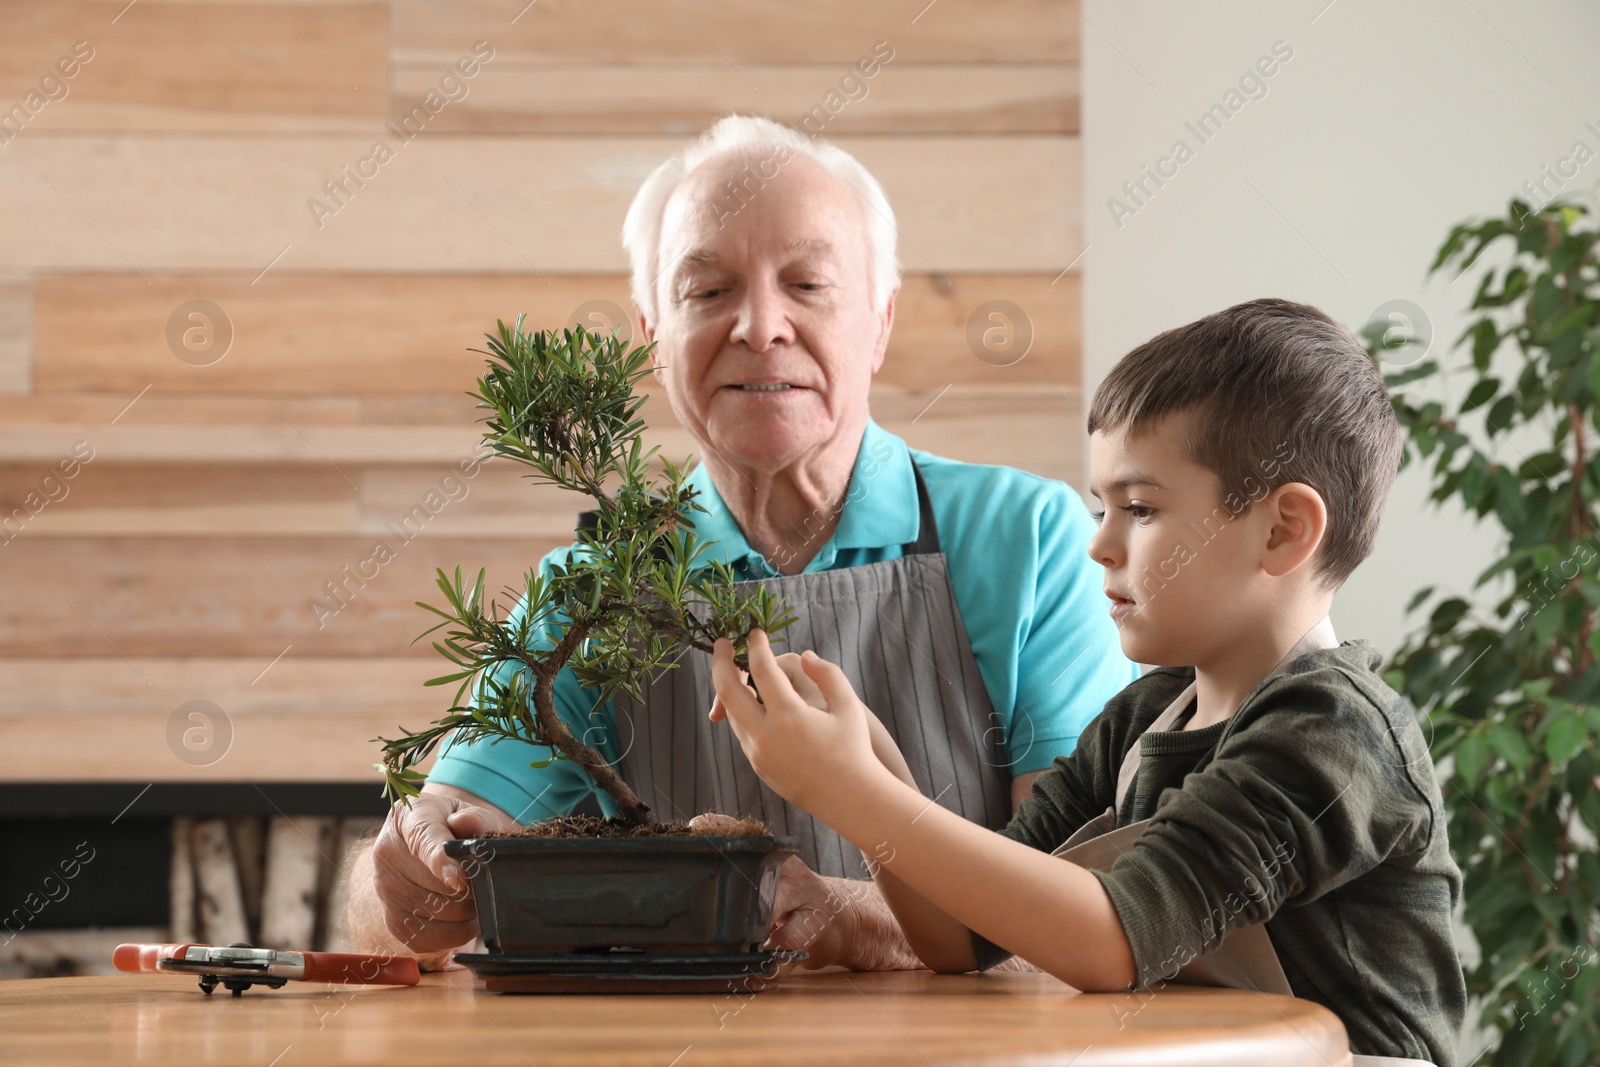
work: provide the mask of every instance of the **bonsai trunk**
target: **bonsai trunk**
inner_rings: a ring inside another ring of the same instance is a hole
[[[634,792],[617,774],[598,750],[576,738],[555,709],[553,698],[553,675],[539,675],[534,688],[533,699],[541,734],[565,755],[581,766],[598,786],[615,800],[619,809],[619,816],[632,825],[651,821],[650,808],[639,800]]]

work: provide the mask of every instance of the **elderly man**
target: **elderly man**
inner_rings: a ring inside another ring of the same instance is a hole
[[[936,802],[992,829],[1005,825],[1036,773],[1073,748],[1080,730],[1137,672],[1123,656],[1085,548],[1094,522],[1070,488],[1011,468],[970,465],[909,449],[869,418],[868,387],[885,356],[899,284],[893,215],[877,181],[850,155],[765,119],[730,115],[645,179],[623,228],[642,335],[655,343],[655,373],[677,416],[700,446],[701,463],[690,478],[708,512],[695,525],[742,579],[767,582],[790,601],[800,620],[784,638],[839,663],[900,744],[920,785]],[[758,816],[800,841],[800,854],[782,870],[771,945],[810,950],[810,964],[875,969],[919,966],[867,875],[860,852],[761,785],[729,733],[706,719],[713,698],[708,657],[693,652],[633,703],[623,697],[588,714],[594,698],[565,673],[556,686],[559,709],[660,816],[671,819],[712,811]],[[443,855],[441,843],[566,813],[594,791],[580,769],[565,761],[534,769],[545,750],[507,744],[449,747],[411,808],[396,808],[370,851],[353,857],[349,927],[363,948],[394,950],[396,937],[427,966],[439,964],[478,933],[475,911],[460,871]]]

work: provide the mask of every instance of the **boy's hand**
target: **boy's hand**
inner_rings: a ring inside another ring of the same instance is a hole
[[[718,701],[755,772],[774,790],[790,802],[813,813],[846,783],[884,772],[873,749],[868,712],[839,668],[808,651],[790,663],[800,668],[795,680],[772,653],[764,631],[751,632],[749,643],[750,672],[761,693],[760,701],[743,679],[733,659],[733,646],[727,639],[719,639],[714,648],[712,670]]]
[[[882,723],[871,709],[860,704],[866,718],[873,752],[884,766],[907,784],[919,789],[902,754]],[[829,707],[817,684],[802,666],[802,656],[794,653],[785,653],[775,657],[777,663],[800,697],[812,707],[825,710]],[[714,700],[709,715],[711,721],[723,721],[727,715],[719,694]],[[738,676],[742,682],[748,679],[747,674],[739,670]],[[818,659],[819,664],[828,662]]]
[[[801,698],[812,707],[825,710],[828,705],[817,685],[801,666],[801,655],[788,652],[775,656],[775,661]],[[719,693],[714,699],[709,718],[714,722],[723,721],[727,715]],[[748,682],[749,674],[742,670],[736,673],[742,682]]]

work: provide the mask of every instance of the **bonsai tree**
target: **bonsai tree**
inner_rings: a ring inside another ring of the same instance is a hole
[[[1470,306],[1476,314],[1461,339],[1472,357],[1459,385],[1431,358],[1386,377],[1390,388],[1446,381],[1445,402],[1397,392],[1392,403],[1408,437],[1404,462],[1432,462],[1433,501],[1454,498],[1480,518],[1492,518],[1505,533],[1499,556],[1475,581],[1507,590],[1486,615],[1461,596],[1418,591],[1407,612],[1433,600],[1427,622],[1397,653],[1388,680],[1426,713],[1434,759],[1453,763],[1453,774],[1442,775],[1451,847],[1465,874],[1465,918],[1482,952],[1466,979],[1486,1024],[1500,1031],[1494,1064],[1594,1064],[1600,1051],[1600,967],[1596,967],[1600,897],[1600,755],[1592,739],[1600,726],[1600,638],[1595,625],[1600,596],[1595,538],[1600,479],[1595,436],[1600,388],[1600,232],[1585,223],[1583,207],[1553,204],[1536,212],[1514,200],[1506,217],[1456,226],[1440,249],[1431,271],[1469,269],[1494,245],[1510,253],[1503,266],[1486,270]],[[1385,356],[1384,324],[1368,327],[1369,352]]]
[[[386,797],[409,801],[427,776],[418,768],[445,736],[454,733],[458,742],[524,741],[551,751],[535,768],[563,758],[575,761],[614,801],[627,825],[651,821],[650,811],[596,749],[579,738],[555,710],[554,685],[557,674],[568,666],[596,695],[595,707],[622,692],[638,698],[646,682],[690,647],[709,652],[719,636],[733,640],[740,666],[746,666],[746,639],[753,628],[779,633],[795,619],[760,585],[741,593],[727,564],[703,559],[710,545],[693,534],[692,512],[703,511],[681,468],[665,461],[660,475],[651,470],[658,448],[642,451],[640,409],[647,397],[634,389],[647,373],[651,345],[628,350],[623,340],[583,329],[527,333],[520,315],[513,329],[498,321],[498,335],[486,334],[488,369],[473,395],[486,412],[484,441],[495,454],[530,468],[528,477],[583,494],[595,502],[594,525],[579,532],[575,550],[545,573],[530,567],[521,587],[504,590],[516,605],[508,612],[484,594],[485,572],[465,581],[460,568],[436,576],[446,607],[417,604],[442,619],[417,639],[445,629],[433,647],[454,666],[450,672],[427,682],[428,686],[458,685],[451,707],[429,727],[382,742]]]

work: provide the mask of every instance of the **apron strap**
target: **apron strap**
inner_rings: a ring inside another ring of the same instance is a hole
[[[1141,749],[1143,737],[1148,734],[1169,731],[1174,723],[1196,698],[1197,682],[1191,682],[1146,729],[1127,752],[1120,767],[1116,783],[1112,811],[1121,813],[1127,795],[1136,778],[1142,757]]]
[[[1113,810],[1121,813],[1126,795],[1136,778],[1142,755],[1141,749],[1144,734],[1168,731],[1195,698],[1197,691],[1197,682],[1191,682],[1134,742],[1125,755],[1118,774]],[[1272,669],[1271,674],[1300,656],[1313,651],[1336,647],[1338,643],[1330,618],[1326,616],[1304,633]]]
[[[902,546],[902,555],[936,554],[941,551],[939,536],[929,494],[919,467],[913,458],[911,463],[917,491],[919,514],[919,529],[917,539]]]

